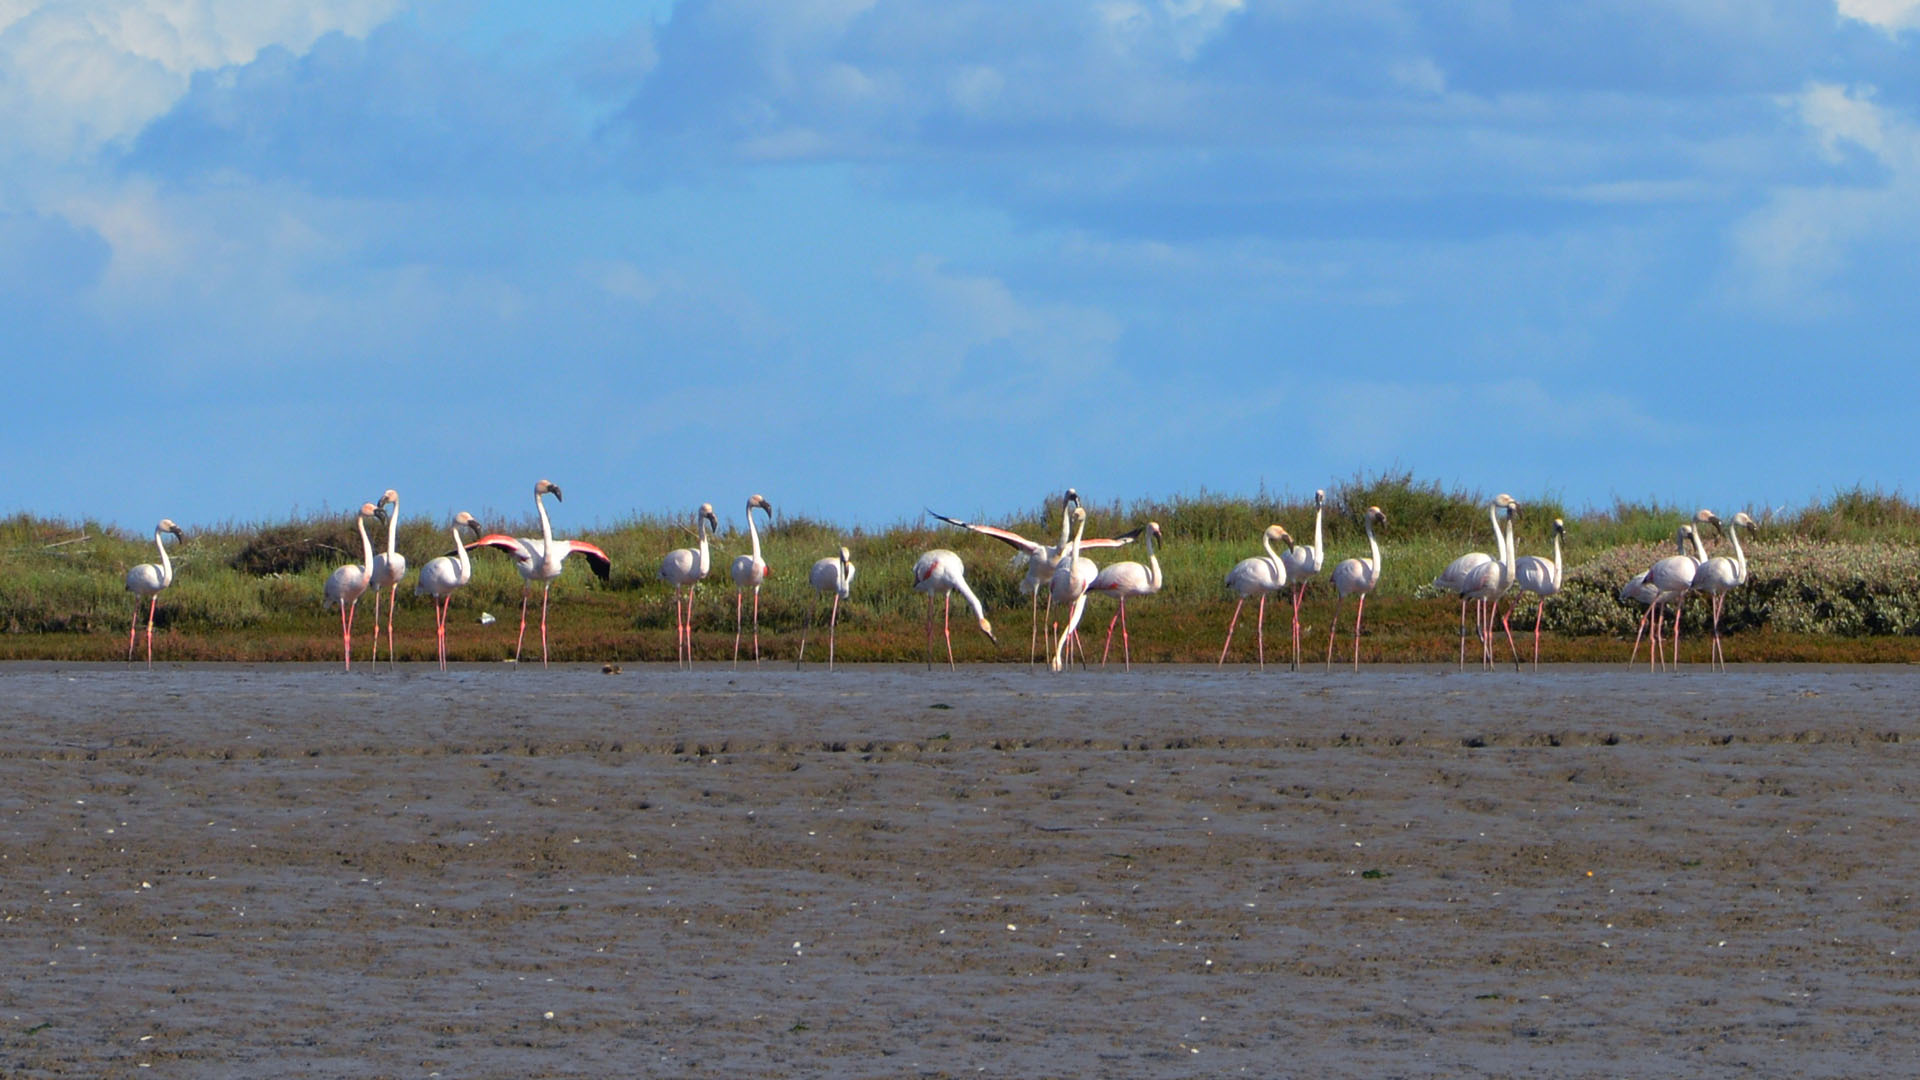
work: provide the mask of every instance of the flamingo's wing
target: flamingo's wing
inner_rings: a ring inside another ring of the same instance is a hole
[[[506,534],[488,534],[464,546],[469,552],[482,547],[490,547],[505,551],[518,562],[526,562],[530,557],[530,553],[524,543],[519,539]]]
[[[587,559],[595,575],[602,581],[610,581],[611,563],[610,559],[603,550],[594,545],[579,541],[571,541],[569,554],[580,554]]]
[[[932,516],[948,523],[976,533],[997,539],[1021,551],[1031,555],[1042,551],[1044,546],[1010,531],[991,526],[971,523],[939,514],[928,509],[926,512]]]

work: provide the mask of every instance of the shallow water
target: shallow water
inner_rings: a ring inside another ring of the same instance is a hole
[[[192,1076],[950,1075],[1639,1074],[1852,1075],[1901,1072],[1915,1056],[1914,749],[1920,668],[1783,666],[1656,676],[1609,666],[1461,674],[1449,666],[1257,672],[1207,667],[1048,674],[1016,666],[711,669],[486,666],[341,672],[329,665],[0,665],[0,866],[5,869],[0,1075],[97,1077],[142,1065]]]

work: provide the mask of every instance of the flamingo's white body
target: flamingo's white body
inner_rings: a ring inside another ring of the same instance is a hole
[[[386,517],[387,535],[385,552],[374,555],[370,573],[371,586],[375,591],[373,660],[377,661],[380,621],[380,588],[388,589],[388,637],[390,665],[394,662],[394,618],[397,607],[397,589],[407,573],[407,559],[396,550],[399,511],[397,491],[388,488],[376,505],[381,508],[392,506]]]
[[[350,564],[339,567],[329,576],[324,589],[325,605],[339,608],[342,623],[344,668],[350,671],[351,653],[351,629],[357,609],[357,600],[368,590],[372,576],[373,555],[371,541],[366,530],[366,519],[377,515],[380,510],[372,503],[364,503],[355,517],[363,549],[364,564]]]
[[[759,664],[758,625],[758,603],[761,586],[772,570],[762,558],[758,533],[753,520],[753,510],[759,508],[766,512],[771,530],[773,509],[763,495],[753,494],[746,503],[746,517],[751,543],[751,554],[738,555],[729,566],[730,575],[736,586],[736,636],[733,662],[737,666],[742,635],[742,619],[745,593],[750,589],[753,595],[753,646],[755,663]]]
[[[1075,529],[1074,539],[1058,562],[1049,585],[1050,604],[1067,606],[1068,622],[1056,641],[1050,660],[1051,671],[1062,671],[1069,649],[1078,644],[1077,628],[1084,613],[1087,591],[1098,574],[1098,567],[1090,560],[1079,555],[1085,529],[1086,515],[1084,508],[1075,505],[1072,512]],[[1084,647],[1081,651],[1084,666]]]
[[[1266,555],[1242,560],[1229,571],[1225,579],[1225,585],[1239,597],[1230,620],[1223,649],[1217,664],[1223,664],[1228,654],[1237,620],[1247,598],[1254,597],[1258,599],[1257,620],[1257,652],[1260,668],[1264,670],[1264,609],[1267,598],[1285,588],[1287,581],[1285,565],[1272,546],[1276,540],[1291,547],[1292,539],[1283,527],[1275,523],[1264,530],[1262,540]]]
[[[965,581],[963,560],[955,552],[945,549],[934,549],[923,553],[915,563],[913,589],[927,594],[927,665],[931,668],[932,650],[933,598],[936,592],[944,597],[943,626],[951,670],[954,665],[950,628],[951,592],[959,591],[974,613],[981,631],[997,644],[991,625],[978,598]]]
[[[1537,597],[1534,637],[1534,669],[1538,669],[1541,622],[1545,599],[1557,594],[1561,589],[1563,582],[1562,538],[1566,532],[1563,519],[1555,519],[1553,525],[1553,556],[1551,560],[1538,556],[1517,557],[1515,564],[1515,585],[1521,591]]]
[[[1101,570],[1086,590],[1089,595],[1104,595],[1114,597],[1118,603],[1118,610],[1110,621],[1103,650],[1102,665],[1107,662],[1114,626],[1118,621],[1123,641],[1123,661],[1130,672],[1130,640],[1126,617],[1128,598],[1155,594],[1162,588],[1163,580],[1160,565],[1157,560],[1156,543],[1163,536],[1158,523],[1149,521],[1143,532],[1148,556],[1148,564],[1131,561],[1115,563]]]
[[[1323,568],[1325,555],[1323,526],[1325,498],[1325,490],[1315,490],[1315,508],[1314,537],[1312,545],[1295,545],[1280,553],[1292,595],[1292,642],[1293,648],[1292,669],[1297,670],[1300,664],[1302,628],[1300,618],[1305,594],[1311,579],[1319,574]]]
[[[515,662],[519,661],[524,640],[531,586],[536,581],[544,585],[541,618],[542,660],[544,668],[548,662],[547,616],[552,582],[562,574],[566,558],[576,553],[588,560],[594,574],[602,581],[610,580],[611,562],[606,553],[595,545],[581,541],[554,540],[550,520],[541,497],[549,492],[559,501],[564,501],[560,487],[543,478],[534,487],[536,507],[541,527],[542,536],[517,538],[504,534],[487,534],[466,547],[489,546],[509,553],[523,581],[523,600],[519,631],[516,640]]]
[[[1468,573],[1462,591],[1463,600],[1475,600],[1484,667],[1493,665],[1493,624],[1497,616],[1508,638],[1516,670],[1519,670],[1519,657],[1510,628],[1509,615],[1501,615],[1500,602],[1512,588],[1516,579],[1514,520],[1519,511],[1519,504],[1504,494],[1496,498],[1495,514],[1503,504],[1506,514],[1506,528],[1502,533],[1497,515],[1494,519],[1494,530],[1499,553],[1495,560],[1480,564]]]
[[[1020,552],[1026,561],[1026,571],[1019,588],[1032,599],[1032,631],[1030,635],[1030,663],[1034,663],[1040,650],[1040,628],[1051,620],[1051,581],[1070,542],[1071,512],[1081,504],[1076,489],[1068,488],[1062,499],[1062,523],[1058,545],[1048,545],[1028,539],[1006,529],[954,519],[928,510],[932,516],[955,526],[999,540]],[[1133,534],[1112,538],[1082,538],[1082,550],[1119,547],[1132,542]],[[1039,605],[1041,593],[1048,595],[1048,610],[1043,618]]]
[[[1651,621],[1652,606],[1659,596],[1659,590],[1647,581],[1650,571],[1643,571],[1631,577],[1616,593],[1621,601],[1640,604],[1646,609],[1638,622],[1634,647],[1629,660],[1629,666],[1636,661],[1639,646]],[[1690,526],[1682,525],[1675,538],[1679,553],[1685,554],[1692,531]]]
[[[1675,536],[1682,549],[1681,553],[1658,560],[1647,572],[1646,584],[1655,591],[1655,598],[1647,613],[1653,635],[1650,665],[1659,666],[1663,618],[1670,609],[1674,622],[1671,650],[1672,662],[1677,669],[1681,617],[1686,593],[1691,590],[1700,566],[1705,560],[1705,552],[1697,530],[1683,525]],[[1685,545],[1690,539],[1696,551],[1691,555],[1685,551]]]
[[[1695,575],[1693,589],[1708,594],[1711,602],[1712,632],[1711,664],[1723,670],[1725,666],[1720,627],[1726,594],[1747,581],[1748,575],[1747,561],[1738,534],[1738,528],[1755,528],[1756,522],[1745,512],[1738,512],[1724,530],[1735,552],[1734,557],[1718,556],[1705,560]],[[1720,519],[1709,511],[1702,510],[1699,516],[1719,529],[1721,525]]]
[[[1466,632],[1465,612],[1469,597],[1468,590],[1484,567],[1499,559],[1482,552],[1472,552],[1457,558],[1432,583],[1435,588],[1460,595],[1461,599],[1459,631],[1460,643],[1459,665],[1464,669],[1464,643]],[[1500,520],[1501,510],[1507,510],[1509,514],[1519,505],[1508,494],[1497,495],[1489,511],[1498,551],[1504,542]],[[1484,613],[1478,604],[1476,610],[1476,633],[1483,637],[1486,631]],[[1488,647],[1483,640],[1483,662]]]
[[[815,620],[820,594],[832,592],[834,596],[830,618],[829,671],[833,669],[838,606],[850,597],[850,586],[856,570],[847,547],[841,546],[838,556],[823,557],[815,562],[809,572],[809,584],[815,591],[815,598],[808,622],[809,632]],[[807,636],[804,631],[796,667],[803,662]]]
[[[718,523],[711,503],[703,503],[696,513],[696,525],[699,536],[698,547],[674,549],[664,556],[659,571],[659,577],[674,587],[676,639],[676,660],[689,669],[692,663],[691,621],[696,587],[710,572],[710,535]]]
[[[447,664],[446,622],[452,594],[471,580],[472,567],[460,530],[465,527],[477,539],[483,534],[472,514],[462,511],[457,514],[451,531],[455,544],[453,554],[434,557],[421,568],[416,578],[415,595],[428,595],[435,604],[437,650],[440,669],[445,671]]]
[[[172,564],[163,539],[164,534],[171,533],[180,541],[184,541],[184,532],[170,519],[162,519],[155,528],[154,539],[159,552],[159,564],[137,564],[127,572],[124,579],[125,589],[137,597],[149,600],[149,618],[147,632],[147,667],[151,669],[153,627],[158,594],[172,583],[174,576]],[[130,628],[128,663],[133,658],[138,626],[137,603]]]
[[[1378,584],[1382,568],[1381,551],[1374,534],[1374,524],[1386,524],[1386,516],[1378,506],[1369,506],[1363,518],[1371,552],[1370,558],[1350,558],[1337,565],[1331,575],[1331,582],[1336,592],[1336,605],[1330,625],[1329,642],[1326,664],[1329,669],[1340,606],[1348,596],[1359,596],[1354,632],[1353,667],[1358,672],[1359,643],[1365,599]]]

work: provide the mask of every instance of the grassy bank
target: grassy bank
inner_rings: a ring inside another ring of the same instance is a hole
[[[1920,508],[1895,495],[1855,490],[1787,514],[1757,513],[1763,528],[1746,541],[1753,579],[1729,598],[1730,660],[1904,661],[1920,658]],[[171,549],[177,580],[161,597],[155,655],[192,660],[325,660],[339,657],[338,618],[321,607],[323,581],[334,566],[358,560],[358,540],[349,517],[189,527],[187,542]],[[846,542],[859,569],[851,603],[843,607],[838,655],[850,661],[915,661],[924,654],[924,599],[910,589],[912,562],[928,547],[956,549],[1000,636],[996,648],[965,617],[955,621],[955,647],[962,659],[1024,661],[1030,608],[1008,548],[992,540],[916,521],[882,529],[844,531],[822,522],[783,517],[761,543],[774,574],[761,597],[762,653],[791,660],[815,598],[805,579],[811,563]],[[1333,485],[1326,520],[1327,567],[1367,550],[1359,518],[1368,504],[1386,510],[1383,583],[1368,604],[1363,660],[1445,660],[1457,654],[1457,603],[1433,596],[1426,584],[1454,557],[1469,550],[1492,551],[1483,492],[1444,489],[1402,474]],[[128,566],[156,558],[151,539],[87,523],[18,517],[0,521],[0,659],[111,659],[122,655],[135,601],[120,584]],[[1232,599],[1220,584],[1229,566],[1259,552],[1260,529],[1277,520],[1302,542],[1312,537],[1310,500],[1200,496],[1164,503],[1090,504],[1089,535],[1119,533],[1149,519],[1162,524],[1165,591],[1132,604],[1134,658],[1145,661],[1211,661],[1217,657]],[[1614,599],[1619,583],[1671,549],[1671,532],[1696,508],[1629,503],[1572,514],[1549,498],[1519,494],[1525,507],[1517,542],[1522,553],[1548,555],[1551,520],[1566,518],[1567,587],[1546,609],[1546,657],[1563,660],[1620,660],[1641,610]],[[550,624],[554,657],[569,660],[671,660],[673,653],[671,592],[654,574],[666,551],[693,543],[689,522],[641,517],[583,536],[606,549],[615,567],[607,583],[574,566],[553,588]],[[449,643],[455,660],[498,660],[512,655],[522,583],[503,554],[476,551],[474,580],[454,601]],[[702,660],[732,656],[734,595],[725,565],[748,548],[743,530],[715,537],[712,576],[699,595],[695,645]],[[427,600],[410,596],[411,578],[401,592],[400,657],[431,660],[434,624]],[[398,542],[414,569],[453,545],[446,529],[408,518]],[[1308,655],[1324,657],[1332,599],[1323,574],[1307,601]],[[1059,519],[1038,506],[1023,520],[995,522],[1036,538],[1057,535]],[[1289,613],[1284,603],[1269,603],[1269,661],[1285,653]],[[1089,628],[1103,630],[1113,605],[1098,597],[1090,603]],[[1707,605],[1695,601],[1683,632],[1699,641]],[[1235,640],[1235,658],[1252,656],[1251,611]],[[523,535],[538,531],[533,521],[487,522],[486,527]],[[357,653],[367,654],[369,595],[356,630]],[[1098,560],[1145,557],[1140,545]],[[499,618],[491,627],[476,622],[483,610]],[[1531,607],[1513,621],[1531,628]],[[1350,634],[1352,605],[1341,617]]]

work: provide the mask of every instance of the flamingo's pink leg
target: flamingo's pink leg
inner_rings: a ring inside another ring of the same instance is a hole
[[[1223,664],[1230,648],[1232,638],[1237,619],[1244,604],[1244,595],[1237,602],[1229,624],[1225,643],[1218,664]]]
[[[951,643],[950,622],[951,591],[945,595],[942,624],[951,671],[955,669],[954,656]]]
[[[1354,645],[1353,668],[1356,673],[1358,669],[1360,635],[1361,627],[1364,611],[1364,606],[1367,595],[1363,592],[1360,596],[1356,612],[1356,618],[1354,634]]]
[[[150,600],[149,621],[146,636],[147,667],[151,669],[152,651],[152,642],[155,612],[157,608],[157,593]]]
[[[1336,587],[1336,608],[1330,621],[1329,636],[1329,641],[1325,663],[1325,667],[1330,670],[1331,657],[1337,633],[1338,616],[1344,597],[1340,595]]]
[[[518,635],[516,639],[515,663],[521,659],[527,612],[530,595],[530,583],[523,583],[523,602]]]
[[[1258,601],[1257,618],[1257,633],[1259,668],[1264,671],[1264,609],[1267,596],[1263,591]]]
[[[543,601],[541,617],[541,633],[543,656],[543,669],[548,665],[548,636],[547,627],[548,605],[551,584],[549,581],[543,588]]]
[[[1121,631],[1123,642],[1123,656],[1125,663],[1125,670],[1130,672],[1130,640],[1126,617],[1126,601],[1124,595],[1120,600],[1120,613]]]
[[[837,591],[832,604],[830,619],[830,652],[829,671],[833,670],[835,650],[835,637],[837,626],[837,611],[839,598]]]
[[[757,666],[760,662],[760,650],[758,636],[758,603],[760,591],[760,587],[756,584],[754,588],[753,601],[753,634],[754,660]]]

